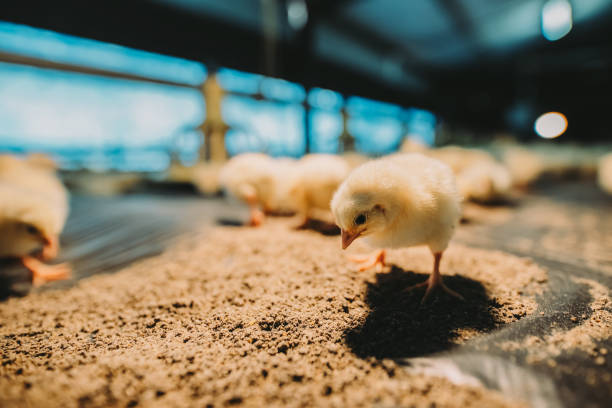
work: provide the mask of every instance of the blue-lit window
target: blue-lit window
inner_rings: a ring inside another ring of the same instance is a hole
[[[143,150],[163,152],[167,156],[173,148],[173,137],[184,129],[197,126],[202,120],[204,113],[204,104],[201,94],[196,90],[84,75],[0,63],[0,148],[4,150],[45,151],[58,155],[62,163],[87,162],[82,156],[87,151],[108,151],[110,157],[117,161],[117,166],[127,167],[129,163],[122,165],[117,152]],[[150,170],[159,170],[163,165],[151,162]],[[111,163],[104,166],[114,168]],[[101,161],[96,153],[97,162]]]
[[[434,114],[428,111],[414,108],[412,108],[405,111],[406,134],[405,136],[427,146],[432,146],[435,141],[435,135],[436,119]]]
[[[301,103],[305,97],[305,91],[302,85],[275,78],[267,78],[262,79],[261,86],[261,92],[264,97],[281,101],[292,103]]]
[[[0,50],[10,53],[35,57],[51,61],[98,68],[123,73],[139,75],[149,78],[165,80],[194,85],[202,84],[206,76],[206,69],[202,64],[178,58],[156,54],[107,43],[72,36],[22,25],[14,24],[0,21]]]
[[[342,108],[343,100],[342,95],[336,92],[326,89],[314,88],[310,90],[308,97],[308,102],[312,107],[327,110],[331,110],[338,111]]]
[[[309,137],[311,153],[334,153],[338,152],[339,144],[339,138],[342,132],[342,116],[340,110],[343,103],[343,97],[338,93],[330,90],[318,88],[314,88],[309,92],[308,101],[311,107],[309,118],[310,133]]]
[[[251,94],[259,93],[262,76],[260,75],[224,68],[220,68],[217,73],[217,79],[224,90],[232,92]]]
[[[226,147],[230,155],[253,151],[262,151],[274,156],[298,156],[303,154],[305,148],[304,137],[304,109],[301,105],[280,103],[271,101],[257,100],[247,97],[228,95],[223,99],[222,112],[225,120],[230,127],[226,137]]]
[[[187,147],[179,135],[188,134],[193,146],[195,128],[204,120],[204,102],[198,86],[205,78],[206,70],[202,64],[18,25],[0,22],[0,50],[47,60],[83,66],[88,66],[155,79],[167,80],[194,86],[189,88],[96,76],[12,64],[0,63],[0,151],[45,151],[57,157],[64,168],[82,167],[125,170],[161,170],[167,167],[171,151],[181,154]]]
[[[311,109],[310,114],[310,130],[311,134],[310,139],[310,148],[313,153],[337,153],[339,146],[339,137],[342,132],[342,117],[339,111],[328,111],[317,109]]]
[[[403,133],[403,125],[401,119],[402,108],[400,106],[371,100],[358,97],[350,97],[347,102],[347,110],[349,115],[348,128],[349,132],[355,137],[357,150],[371,154],[385,154],[395,151],[400,144]]]

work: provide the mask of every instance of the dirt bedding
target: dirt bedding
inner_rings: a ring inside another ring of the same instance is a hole
[[[393,266],[385,272],[356,272],[340,249],[339,238],[312,231],[290,231],[284,221],[274,221],[258,229],[225,227],[181,241],[160,255],[132,265],[115,274],[92,277],[67,290],[39,293],[0,304],[0,405],[4,407],[23,406],[93,407],[100,406],[183,406],[206,407],[239,406],[409,406],[493,407],[522,406],[521,401],[510,401],[487,389],[452,384],[445,379],[407,374],[393,359],[426,355],[445,350],[535,312],[534,295],[544,290],[547,273],[529,261],[502,253],[453,245],[441,261],[447,285],[466,297],[464,302],[440,292],[421,307],[422,289],[405,293],[404,288],[424,280],[432,267],[432,256],[423,248],[391,251],[387,259]],[[368,248],[356,245],[352,252],[362,252]]]

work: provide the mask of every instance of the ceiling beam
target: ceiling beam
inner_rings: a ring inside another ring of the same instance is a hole
[[[0,51],[0,62],[34,67],[43,69],[56,70],[73,73],[98,76],[108,78],[142,82],[177,87],[193,89],[200,89],[200,85],[193,85],[175,81],[152,78],[135,74],[125,73],[103,69],[72,64],[52,61],[40,58],[8,53]]]
[[[266,71],[263,59],[263,39],[262,34],[237,25],[209,17],[186,12],[165,4],[140,0],[90,0],[86,2],[79,0],[62,0],[46,1],[22,0],[11,2],[1,2],[0,14],[4,20],[148,51],[202,62],[209,65],[222,66],[262,74]],[[311,55],[309,59],[310,70],[301,69],[290,62],[303,58],[303,49],[290,43],[280,42],[277,46],[282,57],[278,73],[279,77],[292,81],[336,90],[346,94],[354,94],[405,105],[417,104],[426,108],[423,100],[386,82],[341,65]]]

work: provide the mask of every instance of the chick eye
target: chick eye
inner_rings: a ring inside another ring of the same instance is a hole
[[[355,218],[354,223],[357,225],[363,225],[366,221],[366,215],[364,214],[360,214]]]
[[[31,225],[27,224],[29,225],[26,225],[26,230],[29,234],[36,235],[39,233],[39,230],[35,227]]]

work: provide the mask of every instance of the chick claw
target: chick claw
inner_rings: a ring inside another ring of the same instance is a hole
[[[33,276],[32,281],[33,286],[38,287],[46,283],[53,281],[68,279],[70,278],[72,269],[68,263],[64,263],[55,265],[47,265],[35,258],[31,257],[26,257],[22,259],[23,264],[31,271]]]
[[[385,250],[380,250],[370,254],[366,255],[348,256],[349,261],[360,264],[362,265],[357,269],[361,272],[365,271],[373,267],[375,267],[376,272],[380,273],[386,265],[385,260]]]
[[[421,283],[409,287],[402,290],[405,292],[409,292],[415,289],[426,286],[427,287],[424,295],[420,303],[423,304],[427,301],[434,289],[440,288],[447,293],[461,300],[465,300],[463,296],[451,289],[446,286],[443,282],[441,276],[436,277],[432,274],[427,280]]]

